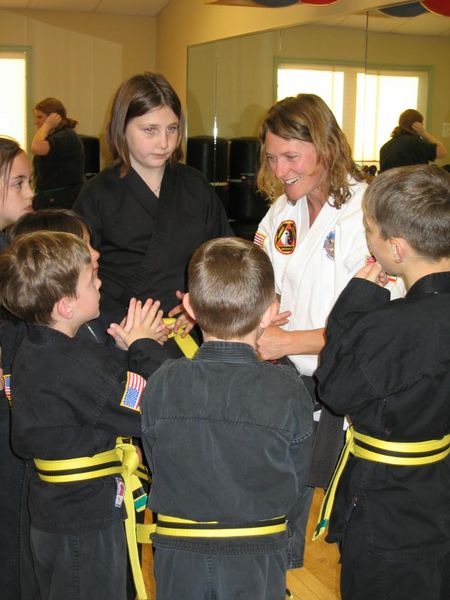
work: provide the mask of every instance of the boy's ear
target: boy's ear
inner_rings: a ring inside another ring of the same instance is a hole
[[[278,300],[277,300],[270,304],[263,314],[260,323],[260,327],[265,329],[269,326],[274,318],[278,312],[279,308],[279,304]]]
[[[53,309],[52,313],[52,317],[55,322],[63,320],[69,320],[73,318],[74,312],[74,299],[66,296],[56,302]]]
[[[182,303],[185,309],[188,314],[192,319],[196,320],[196,318],[190,302],[190,297],[189,293],[185,293],[183,297]]]
[[[390,240],[391,250],[393,255],[394,261],[398,264],[403,263],[411,248],[411,247],[405,239],[398,237],[396,238],[391,238]]]

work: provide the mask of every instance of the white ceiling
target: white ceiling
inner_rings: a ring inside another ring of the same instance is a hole
[[[155,16],[168,4],[169,0],[0,0],[0,9],[13,10],[32,10],[53,11],[80,12],[119,15],[148,16]]]

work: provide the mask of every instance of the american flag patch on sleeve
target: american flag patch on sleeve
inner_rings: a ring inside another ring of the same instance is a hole
[[[128,371],[127,374],[127,380],[125,390],[121,400],[120,405],[131,410],[138,412],[140,412],[140,402],[146,383],[145,379],[136,373]]]
[[[263,248],[264,244],[264,242],[267,236],[260,231],[257,231],[254,237],[254,244],[258,245],[259,247]]]
[[[10,403],[11,401],[11,375],[9,374],[4,374],[3,377],[4,391],[7,398]]]

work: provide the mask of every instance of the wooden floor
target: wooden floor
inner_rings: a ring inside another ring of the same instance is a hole
[[[289,571],[287,577],[287,586],[294,595],[295,600],[339,600],[339,554],[335,545],[328,544],[323,541],[323,537],[313,543],[311,540],[323,494],[322,490],[316,490],[309,519],[306,540],[305,563],[303,568]],[[143,548],[143,571],[150,600],[156,599],[152,563],[152,554],[150,546],[146,545]]]

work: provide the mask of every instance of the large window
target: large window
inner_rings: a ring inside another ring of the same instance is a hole
[[[27,148],[27,92],[28,84],[27,70],[28,49],[2,50],[0,46],[0,80],[2,83],[0,87],[0,134],[9,136],[15,138],[23,148]]]
[[[401,112],[408,108],[415,108],[425,115],[427,110],[428,83],[430,68],[416,69],[370,68],[366,69],[362,66],[348,65],[319,65],[279,62],[277,68],[277,100],[300,93],[314,93],[322,97],[332,110],[339,124],[343,129],[352,148],[354,159],[361,164],[377,164],[379,159],[379,148],[388,140]]]

